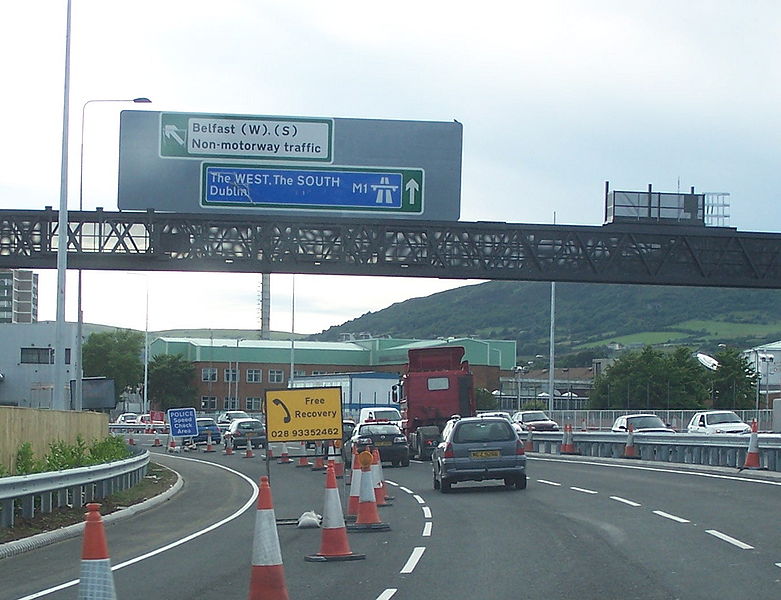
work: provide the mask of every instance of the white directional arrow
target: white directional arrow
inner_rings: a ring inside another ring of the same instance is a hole
[[[179,135],[178,130],[174,125],[165,125],[164,130],[164,136],[167,138],[172,138],[176,141],[183,146],[185,145],[185,140]]]
[[[418,184],[415,179],[410,179],[408,183],[406,184],[405,188],[409,193],[409,204],[414,206],[415,202],[415,194],[420,188]]]

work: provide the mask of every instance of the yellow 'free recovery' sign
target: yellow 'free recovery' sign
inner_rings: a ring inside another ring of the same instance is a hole
[[[327,387],[325,388],[300,388],[266,391],[266,427],[269,442],[296,441],[342,440],[342,412],[340,387]]]

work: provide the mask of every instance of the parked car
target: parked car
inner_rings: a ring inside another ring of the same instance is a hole
[[[217,424],[220,429],[224,432],[229,426],[232,421],[236,419],[245,418],[250,418],[249,414],[243,411],[233,410],[229,411],[226,411],[220,414],[217,418]]]
[[[692,434],[701,433],[708,434],[731,433],[743,434],[751,432],[751,426],[742,421],[737,414],[731,411],[721,410],[713,410],[711,411],[703,411],[695,413],[691,419],[687,427],[687,431]]]
[[[409,467],[410,461],[408,439],[396,424],[389,422],[360,423],[355,429],[350,439],[346,441],[344,447],[345,457],[351,457],[353,446],[359,452],[367,449],[371,450],[377,448],[381,461],[389,462],[394,466]]]
[[[156,432],[167,432],[168,426],[166,422],[157,419],[153,419],[149,413],[140,415],[139,419],[139,423],[144,424],[148,428],[153,430]]]
[[[234,450],[240,447],[246,448],[248,444],[255,448],[265,447],[267,440],[267,436],[265,427],[262,422],[257,419],[251,418],[235,418],[230,423],[226,431],[223,432],[223,445],[227,447],[229,442]]]
[[[214,419],[210,417],[200,417],[196,419],[196,425],[199,433],[192,439],[196,443],[206,443],[208,440],[209,432],[211,432],[211,439],[213,444],[221,444],[222,434]]]
[[[512,420],[520,425],[524,431],[559,431],[559,424],[549,418],[543,411],[536,410],[534,411],[517,411],[512,416]]]
[[[442,441],[436,448],[432,457],[433,467],[433,487],[444,493],[448,493],[454,483],[466,481],[477,481],[497,479],[503,480],[507,487],[513,486],[517,489],[523,489],[527,486],[526,461],[523,445],[507,419],[495,417],[470,417],[449,420],[442,433]]]
[[[656,414],[634,414],[621,416],[616,419],[611,429],[612,432],[627,432],[631,424],[635,433],[675,433],[675,429],[664,423]]]

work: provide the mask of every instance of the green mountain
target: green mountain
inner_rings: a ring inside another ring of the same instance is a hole
[[[781,290],[764,290],[597,284],[557,283],[556,288],[556,354],[562,355],[593,351],[613,343],[631,347],[646,345],[684,345],[714,351],[720,343],[742,348],[781,339]],[[424,338],[467,336],[517,340],[519,356],[547,355],[550,324],[550,284],[546,282],[517,282],[494,281],[441,292],[427,297],[411,299],[376,312],[371,312],[311,337],[323,340],[338,340],[341,334],[367,332],[377,336]]]

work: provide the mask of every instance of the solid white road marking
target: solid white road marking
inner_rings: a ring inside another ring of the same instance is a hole
[[[431,537],[432,523],[431,521],[427,521],[424,525],[424,527],[422,535],[424,537]]]
[[[422,556],[425,551],[426,547],[415,547],[412,552],[408,560],[399,573],[404,574],[408,574],[413,572],[418,562]]]
[[[389,480],[385,480],[385,483],[398,487],[400,485],[397,483]]]
[[[753,549],[754,547],[741,541],[731,537],[716,530],[706,530],[706,534],[707,533],[733,545],[737,547],[745,550],[749,549]]]
[[[425,502],[422,497],[416,494],[414,494],[413,497],[419,504],[425,504]]]
[[[561,486],[561,484],[559,483],[554,482],[546,480],[538,479],[537,481],[540,483],[553,486]]]
[[[653,513],[668,519],[681,523],[690,523],[690,521],[686,519],[662,511],[656,510]]]
[[[621,497],[615,496],[610,496],[610,499],[635,507],[639,507],[642,505],[641,504]]]
[[[570,489],[580,492],[590,494],[598,494],[598,492],[593,490],[586,489],[573,486],[570,486]]]
[[[426,506],[423,506],[422,509],[424,516],[424,518],[426,518],[430,519],[432,515],[431,516],[431,511],[430,507]]]
[[[408,488],[404,487],[405,486],[400,486],[399,490],[400,489],[405,492],[409,494],[414,494],[414,492]]]
[[[385,590],[384,590],[382,594],[379,594],[381,595],[377,597],[377,600],[389,600],[394,596],[397,591],[398,590],[394,588],[390,588]]]
[[[199,537],[235,519],[255,504],[259,492],[259,488],[252,478],[223,465],[201,460],[171,455],[163,457],[201,463],[223,469],[246,480],[252,488],[252,494],[248,501],[231,515],[203,529],[171,543],[152,551],[111,567],[112,572],[152,557],[179,546]],[[17,600],[32,600],[43,597],[60,590],[77,585],[80,579],[75,579],[51,588],[45,589]]]

